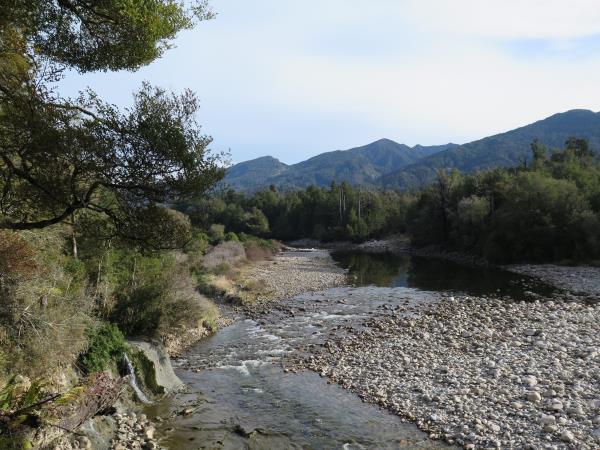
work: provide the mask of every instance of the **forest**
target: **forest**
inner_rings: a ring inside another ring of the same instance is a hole
[[[470,174],[462,174],[455,170],[437,172],[436,182],[423,189],[406,192],[385,191],[334,183],[328,188],[309,187],[303,190],[278,192],[274,187],[247,195],[223,188],[209,197],[178,203],[176,208],[189,216],[195,226],[207,229],[214,223],[223,224],[228,232],[249,233],[265,237],[286,240],[309,238],[325,241],[349,240],[358,242],[394,234],[407,234],[416,246],[437,245],[479,255],[493,262],[531,261],[536,262],[597,262],[600,258],[600,162],[584,139],[570,138],[561,149],[550,149],[534,141],[531,145],[531,157],[518,167],[493,169]]]

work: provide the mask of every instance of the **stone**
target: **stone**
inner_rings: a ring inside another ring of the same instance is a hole
[[[550,415],[542,415],[542,417],[540,420],[540,424],[545,425],[552,425],[556,424],[556,419],[554,416]]]
[[[154,426],[149,426],[144,429],[144,437],[147,439],[153,439],[156,430]]]
[[[90,450],[92,449],[92,443],[88,437],[84,436],[80,436],[77,440],[79,444],[79,448],[81,449]]]
[[[530,387],[533,387],[537,385],[538,383],[537,377],[530,375],[523,378],[523,380],[524,384]]]
[[[532,391],[527,393],[527,400],[531,402],[537,402],[541,401],[542,398],[539,392],[535,391]]]
[[[572,443],[575,439],[575,438],[572,432],[568,430],[566,430],[562,432],[560,437],[561,441],[568,443]]]
[[[494,423],[489,423],[488,426],[489,429],[494,432],[497,433],[501,431],[501,427],[498,425]]]
[[[551,403],[550,408],[551,410],[558,411],[562,411],[564,406],[563,406],[562,402],[558,401],[555,401]]]

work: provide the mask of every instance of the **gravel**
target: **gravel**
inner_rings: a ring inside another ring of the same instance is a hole
[[[600,267],[580,266],[534,265],[509,265],[504,268],[513,272],[537,278],[555,287],[569,291],[574,294],[581,296],[588,296],[600,300]]]
[[[256,264],[246,274],[246,280],[255,283],[261,283],[264,287],[263,291],[252,305],[248,305],[245,309],[246,313],[251,316],[264,313],[270,309],[274,303],[305,293],[319,291],[347,284],[346,271],[336,266],[328,252],[319,250],[312,250],[308,251],[288,251],[278,254],[274,260]]]
[[[117,429],[116,437],[112,441],[112,450],[129,450],[142,449],[151,450],[160,448],[155,436],[156,430],[156,426],[148,420],[144,414],[139,414],[132,413],[128,414],[115,414]]]
[[[379,404],[418,426],[432,437],[461,445],[465,448],[600,449],[600,305],[575,302],[508,302],[494,298],[442,297],[436,302],[421,306],[418,311],[398,309],[394,313],[369,320],[363,330],[344,330],[343,334],[332,335],[319,350],[299,363],[358,394],[366,401]]]

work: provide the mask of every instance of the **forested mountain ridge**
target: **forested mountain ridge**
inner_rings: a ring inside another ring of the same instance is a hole
[[[399,144],[389,139],[382,139],[370,144],[344,151],[340,150],[320,154],[305,161],[292,165],[286,165],[275,158],[267,156],[233,165],[228,171],[224,182],[232,188],[243,191],[250,191],[271,185],[286,189],[293,189],[306,187],[311,185],[322,186],[328,186],[333,181],[345,181],[356,185],[360,184],[375,185],[378,179],[382,176],[414,163],[430,155],[455,147],[456,143],[438,146],[416,146],[412,148],[403,144]]]
[[[392,174],[383,177],[377,182],[381,187],[393,189],[404,189],[424,186],[433,180],[438,169],[455,168],[462,172],[470,173],[494,167],[509,167],[524,163],[531,158],[530,144],[536,139],[542,144],[551,148],[561,148],[569,137],[574,136],[588,140],[591,148],[596,149],[600,148],[600,114],[587,110],[573,110],[562,113],[556,114],[548,118],[520,128],[462,145],[427,157]]]
[[[587,110],[571,110],[507,132],[488,137],[464,145],[451,144],[436,146],[419,146],[411,147],[386,139],[380,140],[368,145],[344,151],[327,152],[293,165],[286,165],[271,157],[260,158],[235,165],[229,169],[224,182],[236,190],[251,191],[273,185],[283,190],[303,188],[312,185],[327,186],[334,182],[346,181],[351,184],[376,186],[388,189],[409,189],[423,186],[432,181],[438,169],[455,168],[463,172],[469,173],[493,167],[509,167],[524,163],[530,158],[530,145],[535,140],[551,148],[561,148],[569,137],[574,136],[588,140],[592,149],[600,149],[600,114]]]

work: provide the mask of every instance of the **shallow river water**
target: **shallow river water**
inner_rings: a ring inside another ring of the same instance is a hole
[[[413,425],[401,422],[399,418],[376,406],[364,403],[356,395],[326,381],[314,372],[286,373],[283,367],[287,357],[310,354],[311,346],[322,344],[330,333],[343,333],[345,327],[361,327],[366,320],[391,312],[399,305],[413,305],[416,309],[421,302],[435,302],[441,294],[498,295],[521,297],[526,292],[548,294],[550,289],[529,279],[496,270],[483,270],[463,267],[455,264],[414,257],[347,252],[334,254],[334,259],[349,272],[351,287],[337,288],[317,293],[304,294],[282,303],[267,316],[258,320],[242,320],[203,341],[189,352],[187,357],[175,362],[177,373],[189,387],[188,392],[170,398],[150,408],[147,413],[165,418],[159,425],[162,446],[173,450],[202,449],[364,449],[451,448],[445,444],[431,440]]]

